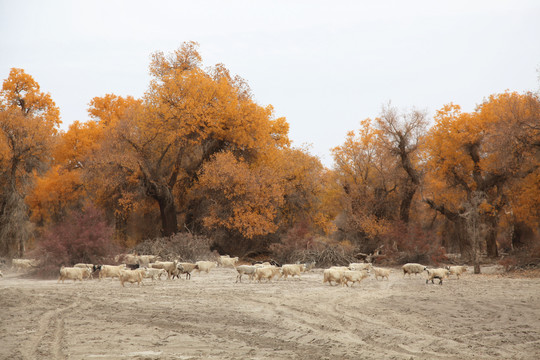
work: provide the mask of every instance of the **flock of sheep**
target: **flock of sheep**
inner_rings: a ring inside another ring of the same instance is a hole
[[[126,254],[115,257],[116,262],[123,261],[122,265],[100,265],[80,263],[70,267],[61,267],[58,282],[66,280],[82,281],[84,279],[92,279],[97,272],[100,280],[104,278],[118,278],[123,287],[126,282],[140,285],[144,278],[155,280],[166,276],[169,279],[179,278],[185,274],[186,280],[191,278],[192,271],[209,273],[216,266],[233,268],[237,271],[236,282],[242,282],[242,276],[246,275],[251,281],[258,281],[265,280],[269,282],[275,278],[301,277],[301,273],[311,270],[315,263],[301,264],[287,264],[281,265],[268,262],[249,265],[237,265],[239,258],[226,255],[220,257],[215,261],[198,261],[194,263],[174,261],[160,261],[158,256]],[[375,267],[370,263],[352,263],[347,266],[333,266],[323,271],[323,283],[347,286],[359,283],[373,273],[376,280],[381,279],[389,279],[391,269]],[[467,270],[467,266],[451,266],[433,269],[417,263],[409,263],[402,266],[403,276],[413,274],[417,275],[427,272],[426,285],[430,280],[433,284],[436,278],[442,286],[443,279],[455,274],[458,277]],[[36,266],[35,261],[30,259],[12,259],[12,269],[17,271],[24,270]]]

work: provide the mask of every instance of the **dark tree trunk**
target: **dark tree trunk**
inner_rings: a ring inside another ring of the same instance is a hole
[[[409,222],[409,217],[411,204],[417,188],[414,184],[410,184],[406,189],[403,194],[400,205],[400,219],[403,223],[408,224]]]
[[[465,219],[458,216],[453,222],[456,228],[456,235],[457,235],[460,252],[463,262],[471,262],[474,258],[474,248],[467,230],[467,225]]]
[[[178,228],[176,212],[176,208],[173,196],[171,191],[166,187],[166,191],[163,191],[163,196],[157,199],[160,208],[160,212],[162,223],[162,230],[163,236],[170,236],[178,232]]]
[[[455,232],[458,239],[458,243],[461,256],[463,261],[468,262],[474,259],[474,250],[473,243],[468,231],[467,227],[467,223],[466,219],[461,216],[456,212],[451,211],[447,209],[444,205],[437,205],[430,199],[423,200],[433,209],[437,211],[443,215],[453,224],[455,228]]]
[[[517,250],[522,248],[527,244],[527,239],[533,237],[533,232],[529,226],[522,222],[516,222],[513,224],[512,239],[511,237],[512,245],[512,249]]]
[[[488,228],[486,236],[486,244],[487,256],[493,258],[498,257],[498,249],[496,240],[497,236],[497,217],[491,216],[486,219],[485,224],[488,225]]]

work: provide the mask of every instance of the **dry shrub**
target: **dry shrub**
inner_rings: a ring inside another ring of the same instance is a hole
[[[536,241],[532,241],[528,244],[518,250],[516,250],[508,256],[503,257],[499,262],[499,264],[505,267],[506,271],[524,270],[538,268],[540,267],[540,242],[537,238]]]
[[[164,260],[170,261],[177,259],[182,261],[215,260],[217,255],[210,250],[211,240],[203,236],[199,236],[188,233],[178,233],[168,237],[149,239],[132,248],[132,252],[143,255],[144,254],[155,255],[159,256]]]
[[[103,259],[118,251],[112,240],[113,234],[113,228],[108,225],[102,212],[93,206],[88,204],[82,211],[75,211],[68,215],[64,221],[44,230],[36,249],[28,256],[38,259],[41,265],[38,267],[36,275],[43,277],[50,277],[57,276],[60,266],[71,266],[77,263],[101,263]]]
[[[310,234],[307,225],[303,224],[299,224],[289,230],[279,243],[275,243],[268,246],[273,258],[278,262],[282,264],[298,262],[303,253],[313,247],[313,238]]]
[[[289,263],[315,263],[316,268],[327,267],[337,265],[347,265],[355,260],[353,254],[355,249],[348,243],[331,242],[330,240],[323,238],[316,239],[310,236],[301,228],[294,228],[282,240],[280,243],[273,244],[269,247],[273,254],[273,258],[282,264]]]
[[[384,245],[383,248],[385,259],[390,263],[399,264],[410,263],[408,262],[439,265],[440,263],[448,261],[445,249],[440,246],[435,236],[432,232],[426,231],[419,226],[415,225],[409,225],[399,222],[396,223],[382,236]]]

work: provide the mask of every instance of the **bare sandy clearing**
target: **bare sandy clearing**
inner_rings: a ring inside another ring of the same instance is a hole
[[[302,275],[301,279],[274,281],[270,283],[235,283],[236,273],[233,269],[218,268],[207,274],[194,274],[192,280],[144,282],[144,286],[128,285],[123,289],[118,280],[111,280],[57,283],[53,280],[27,280],[10,273],[0,280],[0,358],[23,359],[264,359],[355,359],[362,358],[405,359],[540,359],[540,279],[465,274],[460,280],[446,280],[443,285],[426,285],[424,276],[404,280],[396,269],[388,281],[370,278],[351,288],[323,285],[321,269]]]

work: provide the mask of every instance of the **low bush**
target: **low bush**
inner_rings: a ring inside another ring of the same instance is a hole
[[[75,211],[68,215],[62,222],[45,229],[38,241],[37,247],[29,256],[38,259],[41,265],[37,268],[37,275],[41,277],[50,277],[57,276],[60,266],[71,266],[77,263],[99,263],[119,250],[112,240],[113,236],[113,228],[105,220],[103,213],[92,205],[88,205],[82,211]]]

